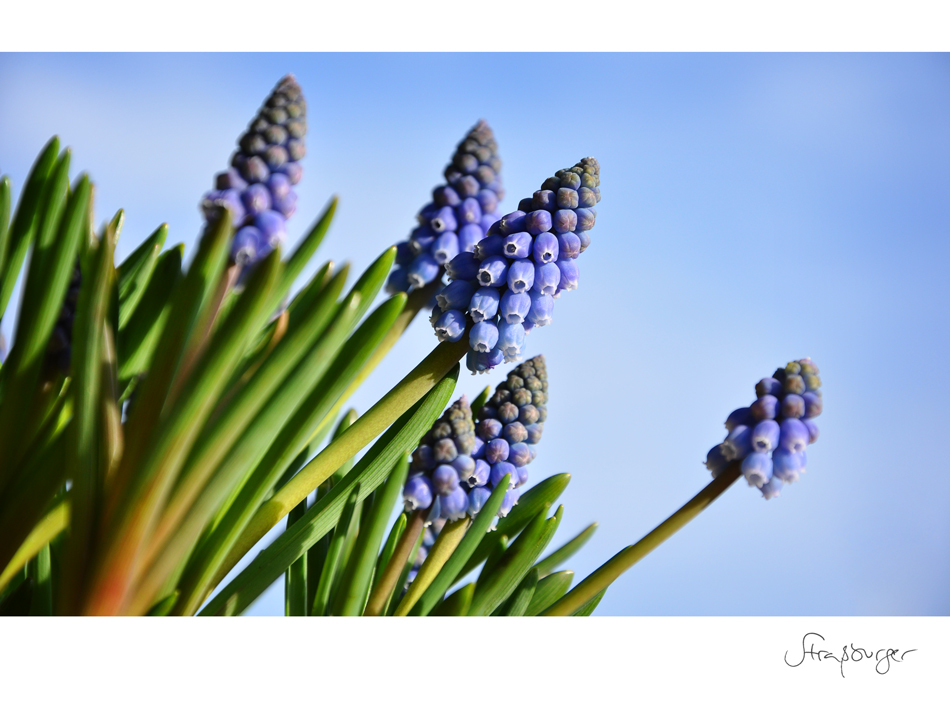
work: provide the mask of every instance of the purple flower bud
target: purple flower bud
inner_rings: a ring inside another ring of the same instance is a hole
[[[513,290],[507,290],[502,297],[499,310],[502,318],[505,322],[512,324],[522,324],[529,313],[532,303],[530,295],[524,292],[516,292]]]
[[[506,461],[501,461],[491,465],[490,480],[493,487],[497,487],[505,475],[511,475],[508,486],[509,490],[514,488],[517,481],[517,473],[514,465]]]
[[[520,413],[519,406],[509,401],[499,405],[496,415],[499,421],[504,424],[512,423],[518,419]]]
[[[481,208],[483,215],[492,214],[496,211],[498,204],[498,197],[496,193],[489,189],[481,189],[477,195],[477,199]]]
[[[438,264],[444,264],[452,260],[459,252],[459,240],[456,234],[450,231],[446,231],[441,234],[433,243],[431,248],[432,256]]]
[[[247,183],[240,175],[237,169],[232,167],[224,172],[219,173],[216,177],[216,188],[219,190],[227,190],[232,189],[241,191],[247,187]]]
[[[489,464],[493,464],[504,461],[508,459],[509,451],[510,447],[507,441],[500,437],[496,437],[487,443],[484,451],[486,460]]]
[[[501,421],[493,418],[480,420],[476,425],[476,430],[479,437],[485,441],[490,441],[500,436],[503,428]]]
[[[437,236],[428,226],[420,226],[413,230],[409,240],[410,249],[417,255],[426,252],[436,240]]]
[[[822,411],[823,405],[821,397],[810,391],[806,391],[802,396],[805,408],[804,417],[811,418],[819,416]]]
[[[481,186],[476,177],[469,175],[465,175],[453,183],[453,185],[458,193],[462,198],[475,197],[480,190]]]
[[[530,200],[530,207],[524,211],[544,210],[550,212],[556,210],[556,197],[554,192],[550,190],[546,190],[542,189],[534,192],[532,199]]]
[[[484,235],[488,235],[491,228],[497,223],[498,219],[497,214],[491,213],[483,214],[483,216],[479,223],[479,226]]]
[[[507,277],[507,283],[512,292],[517,293],[525,293],[531,289],[534,283],[535,275],[535,264],[526,258],[511,262],[508,270]]]
[[[488,352],[481,352],[469,351],[466,358],[467,367],[474,373],[482,373],[490,370],[504,361],[504,354],[496,348]]]
[[[574,211],[577,216],[577,225],[576,230],[585,232],[590,230],[595,225],[595,212],[591,209],[579,208]]]
[[[781,480],[777,475],[773,474],[772,478],[766,483],[760,487],[763,497],[767,500],[775,497],[780,496],[780,491],[783,484]]]
[[[780,427],[781,431],[780,436],[779,446],[791,452],[800,452],[804,450],[808,443],[809,436],[807,427],[799,419],[793,418],[787,418],[781,422]]]
[[[773,454],[774,475],[784,482],[789,483],[798,481],[801,473],[805,472],[806,462],[806,454],[803,448],[800,452],[793,452],[787,449],[779,448]]]
[[[531,461],[532,457],[528,444],[521,441],[510,446],[507,460],[517,467],[522,467],[526,465]]]
[[[800,396],[796,394],[789,394],[782,400],[781,407],[782,416],[788,418],[802,418],[805,414],[805,400]]]
[[[579,274],[578,267],[575,260],[570,259],[558,260],[556,264],[560,272],[559,288],[563,290],[575,290],[578,284]]]
[[[274,197],[272,200],[272,208],[283,215],[286,220],[292,217],[296,210],[297,196],[295,192],[291,191],[281,197]]]
[[[446,266],[446,270],[448,275],[451,280],[473,280],[477,277],[479,262],[472,253],[464,252],[460,252],[457,256],[450,261]]]
[[[729,461],[736,460],[745,458],[752,450],[752,429],[747,426],[741,425],[736,425],[729,433],[726,439],[723,443],[722,451]]]
[[[527,483],[529,476],[529,472],[527,466],[522,466],[520,467],[516,467],[516,471],[518,479],[515,485],[516,489]]]
[[[552,223],[552,227],[555,232],[559,234],[563,233],[572,232],[577,228],[577,214],[572,210],[566,209],[562,209],[554,212]]]
[[[778,445],[780,433],[780,426],[775,420],[766,419],[757,423],[753,430],[752,439],[753,450],[760,452],[768,452],[774,450]]]
[[[496,234],[488,236],[476,243],[474,250],[475,257],[480,260],[484,260],[492,256],[504,254],[505,245],[505,237]]]
[[[538,422],[526,425],[528,436],[526,440],[529,444],[536,444],[540,441],[543,431],[543,423]]]
[[[459,487],[459,479],[458,474],[454,467],[448,464],[441,464],[436,467],[431,476],[432,488],[438,494],[443,496],[453,491]]]
[[[502,217],[498,223],[498,233],[503,236],[507,236],[508,234],[526,230],[525,227],[525,212],[519,210],[508,214]]]
[[[771,395],[778,398],[783,395],[782,388],[782,384],[776,379],[771,377],[767,377],[762,379],[757,383],[755,388],[756,396],[759,397],[766,395]]]
[[[710,449],[706,457],[705,465],[710,472],[713,478],[716,478],[728,465],[730,461],[726,457],[723,452],[723,446],[719,444]]]
[[[491,495],[491,490],[484,486],[476,486],[468,492],[468,514],[474,518],[481,510]]]
[[[293,186],[299,183],[302,177],[303,170],[301,165],[297,162],[287,162],[276,170],[286,175]]]
[[[476,467],[476,461],[470,455],[464,454],[458,454],[451,463],[457,472],[460,480],[467,481],[474,475]]]
[[[778,398],[769,394],[767,394],[758,398],[749,409],[752,416],[755,420],[774,419],[778,413],[779,405]]]
[[[539,235],[535,238],[532,250],[532,254],[535,262],[541,264],[553,262],[557,260],[559,253],[559,244],[557,236],[547,232]]]
[[[590,243],[590,237],[587,231],[577,231],[576,234],[578,236],[580,243],[580,253],[582,253],[589,247]]]
[[[411,511],[428,508],[432,503],[433,499],[433,493],[431,485],[428,479],[423,475],[415,475],[407,480],[403,493],[405,502],[405,506],[407,510]]]
[[[750,425],[754,420],[748,407],[744,407],[735,410],[730,413],[725,422],[726,429],[730,431],[738,425]]]
[[[432,444],[433,457],[437,463],[450,463],[454,461],[458,455],[458,450],[454,441],[450,436],[436,441]]]
[[[502,350],[506,362],[516,361],[520,360],[524,344],[525,332],[523,326],[519,323],[502,322],[499,326],[499,339],[496,347]]]
[[[518,421],[503,426],[502,437],[511,445],[525,441],[528,434],[524,424]]]
[[[531,404],[527,404],[525,405],[519,406],[519,414],[518,421],[526,426],[538,422],[540,413],[537,408]]]
[[[504,256],[496,255],[483,260],[479,266],[477,279],[480,285],[498,287],[505,283],[508,269],[508,262]]]
[[[461,199],[455,190],[451,186],[445,185],[432,190],[433,203],[439,207],[448,206],[455,206],[461,203]]]
[[[458,236],[458,244],[459,252],[474,252],[475,247],[482,239],[484,234],[481,228],[478,224],[466,224],[459,229]]]
[[[408,277],[408,273],[405,268],[397,267],[390,274],[387,281],[386,287],[387,293],[394,294],[400,292],[407,292],[410,288]]]
[[[498,515],[500,518],[504,518],[518,502],[520,495],[519,489],[509,489],[505,494]]]
[[[485,441],[480,437],[477,434],[474,439],[473,447],[469,454],[475,459],[484,458],[484,451]]]
[[[560,209],[574,209],[578,207],[578,193],[574,189],[566,188],[560,188],[557,192],[557,204]]]
[[[432,449],[429,445],[422,444],[412,454],[412,461],[411,465],[414,470],[427,471],[433,469],[436,465]]]
[[[235,189],[210,191],[202,201],[201,207],[206,221],[211,218],[211,210],[214,206],[219,205],[226,207],[230,212],[232,217],[232,226],[237,227],[245,220],[246,212],[240,193]]]
[[[598,200],[596,194],[593,190],[586,187],[582,187],[577,191],[578,197],[578,206],[585,208],[590,208],[595,206]]]
[[[453,521],[464,517],[468,509],[468,494],[458,486],[455,490],[440,499],[441,503],[440,517],[449,521]]]
[[[244,159],[235,165],[244,179],[251,184],[264,182],[269,178],[270,171],[263,159],[256,155]],[[296,184],[291,174],[285,168],[292,163],[287,163],[280,168],[280,171],[285,172],[291,180],[292,184]]]
[[[558,267],[557,263],[545,263],[537,266],[535,270],[535,281],[533,287],[534,290],[542,294],[553,296],[557,290],[561,277],[561,271]]]
[[[413,287],[420,288],[437,278],[439,274],[439,264],[433,257],[426,253],[423,253],[415,258],[408,268],[408,278],[410,283]]]
[[[535,211],[530,212],[525,215],[525,230],[531,234],[536,235],[550,230],[552,226],[552,218],[550,212],[540,209]]]
[[[435,216],[430,220],[429,224],[432,230],[437,233],[441,233],[445,231],[455,231],[458,225],[453,208],[446,206],[439,209]]]
[[[506,257],[513,259],[522,259],[527,258],[531,251],[532,245],[532,236],[526,232],[517,232],[504,237],[504,248],[503,252]]]
[[[456,342],[460,340],[464,333],[466,323],[464,313],[459,310],[448,310],[441,315],[434,325],[435,332],[440,341]]]
[[[276,247],[286,239],[286,222],[282,215],[272,210],[268,210],[257,216],[254,220],[254,226],[259,229],[265,242],[272,248]]]
[[[772,477],[773,471],[773,463],[771,458],[768,454],[761,452],[753,452],[744,458],[741,468],[743,474],[748,482],[749,486],[762,487]]]
[[[809,434],[809,438],[808,443],[812,444],[818,439],[819,435],[819,431],[818,427],[813,420],[807,418],[802,420],[802,422],[807,428]]]
[[[491,287],[481,287],[474,292],[470,300],[469,307],[473,322],[477,323],[486,320],[493,320],[498,312],[500,300],[498,290]]]
[[[475,285],[468,281],[453,281],[446,286],[436,297],[438,305],[443,311],[452,310],[459,310],[463,311],[468,308],[471,299],[476,290]]]
[[[271,250],[260,230],[253,226],[247,226],[238,230],[231,246],[231,257],[234,262],[243,267],[251,265],[264,257]]]
[[[552,320],[554,305],[554,300],[551,294],[542,294],[533,289],[529,294],[531,301],[531,306],[526,319],[531,323],[537,326],[543,326],[549,324]]]
[[[460,224],[478,224],[482,216],[482,212],[478,200],[473,197],[467,197],[456,209],[456,213],[457,219]]]
[[[580,241],[576,234],[572,232],[558,234],[557,238],[560,252],[559,259],[576,259],[580,252]]]
[[[469,338],[471,349],[477,353],[482,352],[487,353],[494,349],[497,343],[499,334],[497,327],[493,321],[484,320],[475,323],[470,332]]]
[[[249,215],[255,216],[268,210],[271,206],[271,198],[270,193],[266,186],[258,183],[249,186],[242,195],[242,200],[246,210]]]

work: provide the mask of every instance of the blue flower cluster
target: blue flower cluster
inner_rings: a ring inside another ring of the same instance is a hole
[[[577,289],[579,275],[576,259],[590,244],[589,232],[597,218],[595,206],[600,200],[599,164],[596,159],[587,156],[570,169],[560,170],[544,182],[531,198],[521,200],[518,209],[494,223],[472,253],[458,253],[446,267],[451,282],[439,295],[430,320],[440,341],[459,341],[468,332],[470,348],[466,364],[473,373],[486,371],[501,363],[521,360],[525,336],[533,327],[546,325],[552,321],[554,301],[562,291]]]
[[[79,257],[75,263],[67,290],[64,303],[58,316],[45,353],[45,366],[50,370],[58,370],[65,374],[69,371],[71,360],[71,352],[73,328],[81,283],[81,274]]]
[[[238,142],[239,147],[232,157],[230,169],[216,175],[215,189],[203,196],[201,207],[206,219],[213,205],[225,205],[231,212],[236,233],[231,248],[231,260],[242,267],[243,271],[261,259],[286,238],[286,221],[295,213],[297,196],[293,188],[302,178],[301,158],[305,155],[306,104],[295,78],[289,74],[280,81]]]
[[[501,163],[492,131],[486,121],[480,120],[469,132],[459,145],[444,173],[447,183],[433,190],[432,201],[423,207],[417,216],[419,224],[412,232],[408,240],[397,244],[396,266],[387,281],[387,290],[392,293],[417,289],[441,277],[446,264],[460,253],[472,253],[493,223],[498,220],[497,207],[504,195],[500,175]]]
[[[476,433],[475,471],[467,481],[473,488],[471,494],[476,494],[481,501],[477,508],[470,509],[470,515],[474,515],[505,475],[510,474],[510,482],[498,515],[503,518],[518,501],[522,488],[528,481],[527,465],[536,457],[536,445],[541,440],[546,413],[548,385],[545,360],[542,354],[520,364],[512,370],[477,414]]]
[[[408,479],[403,490],[406,510],[429,509],[428,520],[455,520],[468,515],[474,518],[484,505],[496,486],[506,474],[510,475],[509,486],[497,516],[504,517],[518,501],[521,488],[528,480],[527,466],[536,456],[535,444],[540,440],[546,415],[547,379],[544,357],[538,356],[516,367],[479,412],[479,422],[475,425],[467,398],[463,396],[449,408],[426,435],[413,454]]]
[[[715,478],[731,461],[742,460],[742,472],[750,486],[758,486],[766,500],[778,495],[782,484],[797,481],[806,470],[806,447],[817,440],[819,432],[814,420],[822,411],[821,383],[818,368],[809,358],[791,362],[784,368],[777,369],[772,377],[762,379],[756,386],[757,399],[751,406],[735,410],[728,417],[725,424],[728,433],[724,442],[712,448],[707,455],[706,465]]]
[[[475,468],[473,456],[476,450],[475,426],[467,397],[463,396],[452,404],[426,434],[412,455],[408,479],[404,487],[405,506],[407,510],[430,509],[427,520],[431,521],[439,518],[454,520],[463,517],[470,508],[470,500],[463,482]]]

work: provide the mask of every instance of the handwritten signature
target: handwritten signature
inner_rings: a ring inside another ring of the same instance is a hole
[[[825,637],[813,631],[805,634],[802,640],[802,656],[798,663],[790,663],[787,650],[784,659],[785,663],[790,667],[795,668],[802,665],[808,656],[813,660],[832,660],[839,663],[842,678],[844,678],[844,668],[846,661],[859,662],[863,660],[875,660],[875,672],[881,675],[887,674],[891,667],[891,661],[900,663],[906,655],[918,649],[909,649],[902,652],[898,649],[880,649],[873,653],[867,649],[855,648],[853,643],[843,647],[840,657],[827,650],[815,649],[815,644],[813,639],[809,647],[806,647],[809,637],[816,637],[824,641]]]

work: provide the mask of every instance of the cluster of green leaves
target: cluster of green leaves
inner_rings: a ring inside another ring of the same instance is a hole
[[[117,266],[113,255],[124,224],[121,210],[96,233],[91,222],[93,189],[87,175],[69,183],[70,153],[54,137],[37,158],[12,217],[11,180],[0,177],[0,319],[20,276],[25,284],[12,349],[0,369],[0,614],[240,614],[283,574],[287,615],[582,615],[591,613],[612,581],[691,518],[739,476],[736,465],[639,543],[624,550],[569,592],[574,573],[558,568],[593,534],[595,524],[540,561],[560,522],[564,507],[551,508],[568,483],[568,474],[551,476],[523,494],[519,504],[491,530],[507,484],[500,484],[476,519],[455,520],[445,526],[411,584],[406,580],[421,541],[425,510],[398,515],[387,536],[386,527],[399,505],[409,454],[448,405],[468,342],[442,343],[366,412],[340,411],[434,293],[439,281],[408,296],[402,292],[371,308],[394,262],[395,247],[385,250],[344,294],[349,267],[328,262],[281,308],[330,226],[336,203],[333,199],[287,260],[276,249],[254,267],[244,286],[236,289],[237,266],[230,265],[231,216],[220,207],[213,213],[185,270],[182,243],[166,249],[167,225],[161,226]],[[77,261],[82,274],[68,371],[51,365],[46,354]],[[286,517],[286,530],[216,594],[223,579],[267,532]],[[477,580],[462,584],[478,568]]]

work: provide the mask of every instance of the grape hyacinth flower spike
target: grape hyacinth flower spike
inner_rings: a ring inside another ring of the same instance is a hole
[[[404,487],[404,499],[406,510],[429,509],[428,521],[432,521],[438,518],[453,520],[462,518],[468,510],[468,497],[460,480],[474,468],[474,462],[471,456],[476,445],[475,426],[467,397],[463,396],[446,410],[425,435],[412,455],[409,471],[409,477]]]
[[[296,210],[297,196],[293,188],[302,178],[301,160],[305,152],[306,104],[299,86],[292,75],[287,75],[277,85],[238,141],[238,149],[232,156],[230,168],[215,176],[215,188],[203,197],[201,207],[207,221],[212,206],[221,205],[229,208],[235,233],[231,248],[231,261],[240,267],[242,276],[286,238],[286,223]]]
[[[741,460],[741,470],[750,486],[758,487],[766,500],[778,495],[783,483],[795,482],[806,469],[806,447],[817,440],[819,432],[814,420],[822,411],[821,383],[817,366],[808,358],[790,362],[786,367],[777,369],[772,377],[762,379],[755,387],[757,398],[749,407],[736,409],[726,419],[727,436],[724,442],[712,448],[707,455],[706,465],[714,478],[732,462]]]
[[[509,486],[497,516],[504,517],[518,501],[523,487],[528,481],[527,465],[536,457],[536,445],[540,441],[546,416],[548,385],[545,360],[542,354],[517,365],[477,413],[475,453],[475,470],[469,479],[470,515],[474,516],[506,474],[510,474]]]
[[[441,278],[445,266],[460,253],[473,253],[475,247],[485,236],[488,229],[498,218],[497,207],[504,195],[500,175],[501,163],[492,131],[487,122],[481,119],[461,141],[444,173],[446,183],[433,189],[432,200],[421,209],[417,216],[419,224],[412,232],[408,240],[397,243],[396,266],[390,275],[386,288],[390,293],[407,292]]]
[[[534,328],[549,324],[552,320],[554,301],[564,291],[577,289],[579,276],[576,259],[590,244],[589,232],[596,219],[596,205],[600,200],[599,162],[588,156],[569,169],[560,170],[545,181],[532,197],[521,200],[517,210],[506,215],[494,223],[472,253],[459,253],[447,266],[450,283],[440,296],[431,320],[439,341],[458,341],[467,334],[470,346],[466,364],[473,373],[485,372],[502,362],[521,361],[526,334]]]

